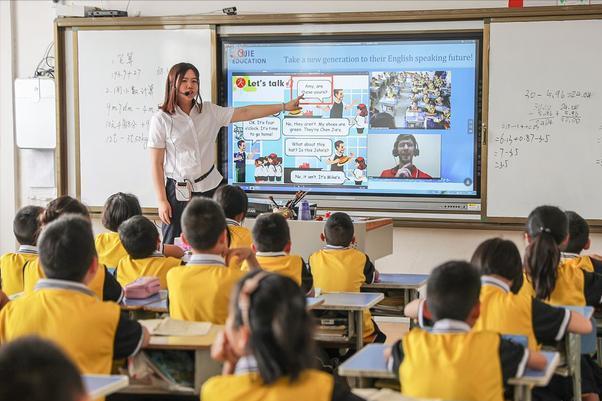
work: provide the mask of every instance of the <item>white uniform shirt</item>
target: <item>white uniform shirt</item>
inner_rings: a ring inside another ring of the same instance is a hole
[[[166,177],[178,180],[187,179],[193,181],[209,171],[215,163],[216,155],[214,146],[220,128],[228,125],[231,121],[235,109],[215,105],[210,102],[203,102],[202,113],[194,106],[188,115],[177,106],[173,116],[160,110],[153,115],[150,121],[148,147],[153,148],[165,149],[164,171]],[[194,184],[193,192],[205,192],[217,187],[223,177],[215,167],[212,172],[203,180]]]

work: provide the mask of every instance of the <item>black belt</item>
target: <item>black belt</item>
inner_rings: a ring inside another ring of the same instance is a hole
[[[215,166],[216,165],[212,165],[208,172],[202,175],[196,179],[195,178],[194,183],[197,183],[203,180],[208,177],[210,173],[214,170]]]

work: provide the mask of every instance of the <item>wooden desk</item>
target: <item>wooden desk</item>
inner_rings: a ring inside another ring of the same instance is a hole
[[[363,312],[370,309],[384,298],[383,293],[326,293],[322,295],[324,302],[320,305],[314,307],[313,310],[329,310],[347,312],[349,319],[348,337],[342,340],[351,342],[355,338],[355,346],[356,350],[361,350],[364,344],[363,339]],[[331,339],[317,335],[315,340],[322,341],[331,341]]]
[[[425,286],[428,279],[429,275],[425,274],[380,274],[380,282],[362,285],[362,292],[374,292],[376,291],[384,293],[385,299],[382,304],[376,306],[375,311],[377,315],[392,316],[404,316],[403,310],[406,304],[419,297],[419,289]],[[403,304],[399,305],[397,298],[403,298]]]
[[[88,374],[86,375],[82,375],[82,379],[86,390],[91,399],[96,399],[104,397],[120,390],[128,386],[129,380],[128,376],[122,375],[102,375]]]
[[[369,255],[372,261],[391,254],[393,250],[393,223],[391,218],[381,218],[369,220],[360,220],[354,221],[354,232],[356,240],[355,247]],[[310,255],[323,247],[326,244],[321,241],[320,236],[324,229],[325,221],[311,221],[287,220],[290,230],[292,246],[291,253],[302,256],[306,262]],[[256,219],[248,218],[244,222],[244,226],[251,230]]]

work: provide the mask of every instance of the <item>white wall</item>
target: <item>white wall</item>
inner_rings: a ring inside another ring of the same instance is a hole
[[[31,162],[37,167],[38,160],[28,158],[14,148],[14,136],[12,102],[12,79],[31,77],[47,46],[53,39],[54,6],[50,0],[38,1],[21,0],[8,2],[0,0],[0,235],[0,252],[5,252],[15,247],[11,231],[12,220],[17,206],[32,203],[44,203],[43,199],[54,195],[54,189],[35,189],[28,185],[27,177],[19,176],[20,166]],[[71,4],[97,6],[107,9],[128,9],[130,16],[188,15],[206,13],[220,14],[223,7],[236,6],[240,14],[265,13],[292,13],[358,11],[368,12],[402,10],[494,7],[507,7],[507,0],[455,0],[444,1],[422,0],[387,1],[253,1],[249,0],[227,1],[63,1],[63,4]],[[498,235],[502,235],[518,242],[522,250],[521,234],[516,232],[498,232],[473,230],[448,230],[405,228],[397,228],[394,232],[394,254],[377,262],[377,268],[387,272],[427,272],[437,264],[452,258],[469,258],[476,245],[484,239]],[[525,0],[525,5],[556,5],[558,0]],[[594,247],[602,254],[602,235],[593,235]],[[600,3],[602,0],[592,0],[591,3]]]

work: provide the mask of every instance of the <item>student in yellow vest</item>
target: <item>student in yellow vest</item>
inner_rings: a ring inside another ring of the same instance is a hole
[[[62,196],[50,202],[40,217],[40,220],[43,231],[44,226],[57,219],[64,214],[73,214],[80,215],[90,222],[90,216],[87,207],[77,200],[69,196]],[[99,268],[97,273],[87,285],[97,296],[100,299],[108,301],[121,302],[123,295],[123,290],[113,275],[108,272],[107,267],[99,263]],[[24,292],[27,294],[33,292],[38,280],[45,277],[43,269],[39,262],[39,258],[27,264],[24,273]]]
[[[17,252],[4,254],[0,258],[0,289],[8,295],[12,295],[24,291],[24,282],[23,284],[25,265],[31,261],[37,259],[38,255],[36,244],[40,228],[39,225],[39,217],[44,208],[36,206],[25,206],[18,211],[13,221],[13,232],[20,246]]]
[[[109,374],[113,360],[132,356],[143,346],[148,343],[148,333],[139,323],[128,319],[116,303],[99,300],[86,284],[92,281],[99,268],[94,243],[94,239],[90,222],[80,216],[66,215],[47,225],[42,232],[39,241],[39,255],[46,277],[38,281],[34,291],[8,303],[0,312],[0,342],[5,343],[21,337],[34,334],[57,343],[77,365],[83,374]]]
[[[218,188],[212,198],[222,207],[225,215],[228,228],[229,248],[250,248],[252,244],[251,232],[247,228],[242,225],[247,213],[248,205],[248,198],[245,192],[239,186],[225,185]],[[242,262],[234,257],[229,266],[236,269],[241,267]]]
[[[135,195],[119,192],[110,196],[105,203],[102,214],[102,224],[110,232],[101,233],[96,236],[95,243],[99,258],[99,263],[111,268],[116,268],[118,263],[121,258],[127,256],[127,252],[120,241],[118,230],[121,223],[134,216],[142,215],[142,211],[138,199]],[[161,250],[162,253],[169,257],[183,258],[184,253],[182,249],[173,245],[165,245]]]
[[[592,244],[589,235],[589,226],[585,219],[575,212],[571,211],[565,211],[568,220],[569,234],[568,242],[561,254],[561,264],[565,264],[580,268],[586,271],[602,274],[602,260],[594,255],[580,255],[583,250],[588,250]]]
[[[291,245],[290,232],[288,224],[286,220],[282,215],[275,213],[267,213],[261,215],[257,218],[253,227],[253,243],[252,247],[255,252],[257,260],[263,270],[278,273],[289,277],[295,281],[303,290],[307,294],[312,290],[313,284],[313,279],[302,257],[297,255],[290,255]],[[244,263],[241,269],[248,272],[249,266]]]
[[[542,370],[546,365],[546,358],[538,352],[529,350],[515,343],[501,339],[500,334],[489,331],[475,331],[470,329],[479,316],[479,297],[481,284],[479,274],[476,268],[467,262],[453,261],[434,268],[427,282],[427,304],[435,322],[432,332],[428,332],[418,328],[413,329],[392,347],[392,369],[399,375],[403,395],[419,398],[433,398],[449,400],[480,401],[503,401],[504,385],[510,377],[521,377],[526,367]]]
[[[0,348],[0,401],[90,401],[83,383],[79,370],[65,354],[51,342],[32,336],[16,340]]]
[[[169,270],[182,264],[181,259],[164,256],[158,249],[161,245],[158,229],[150,220],[143,216],[139,215],[130,218],[122,223],[119,227],[119,233],[120,241],[127,252],[126,256],[120,259],[116,269],[116,276],[119,283],[124,287],[128,284],[143,276],[150,276],[159,277],[161,284],[161,289],[167,289],[166,277]]]
[[[192,256],[186,265],[173,268],[167,273],[167,283],[169,294],[169,309],[171,318],[186,320],[211,322],[217,324],[224,324],[228,314],[228,304],[232,288],[245,274],[239,270],[228,268],[227,262],[233,257],[237,257],[243,260],[248,260],[252,269],[259,268],[253,252],[250,248],[228,248],[227,229],[226,221],[222,208],[214,200],[202,198],[193,198],[186,207],[182,215],[182,241],[192,247]]]
[[[350,393],[347,387],[340,386],[329,374],[316,369],[315,346],[313,340],[313,320],[307,312],[304,294],[293,280],[285,276],[264,272],[250,272],[237,284],[233,292],[225,331],[219,334],[212,348],[212,358],[224,363],[222,375],[211,378],[201,387],[201,401],[298,401],[302,400],[323,401],[353,401],[361,399]]]
[[[368,255],[350,246],[355,240],[353,222],[347,213],[338,212],[332,214],[327,221],[321,239],[326,242],[326,246],[309,257],[309,270],[313,277],[315,288],[319,288],[324,292],[360,292],[362,284],[378,281],[378,273]],[[364,315],[364,322],[363,333],[365,342],[383,342],[387,339],[372,319],[370,312],[366,311]]]

